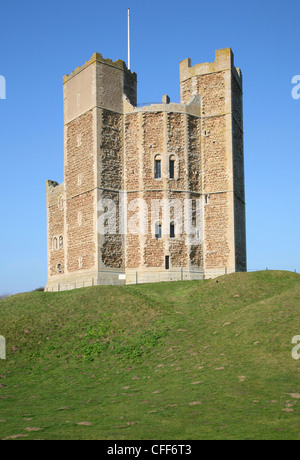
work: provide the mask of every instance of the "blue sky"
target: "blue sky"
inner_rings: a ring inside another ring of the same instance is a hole
[[[193,64],[214,60],[215,49],[231,47],[235,56],[235,64],[242,69],[244,80],[244,130],[247,218],[247,252],[249,269],[283,269],[300,271],[299,216],[300,183],[299,179],[300,101],[292,98],[292,76],[300,74],[299,47],[300,43],[299,28],[300,2],[292,0],[286,3],[278,0],[226,1],[203,2],[192,0],[181,1],[87,0],[83,1],[69,0],[51,2],[13,0],[1,3],[0,52],[0,74],[6,78],[7,100],[0,100],[1,201],[0,199],[0,294],[6,292],[13,293],[31,290],[46,284],[47,276],[46,241],[46,179],[63,181],[63,116],[62,77],[84,63],[96,50],[106,58],[127,60],[127,7],[131,9],[131,67],[138,75],[138,102],[160,101],[163,94],[167,93],[173,101],[179,101],[179,62],[189,56]]]

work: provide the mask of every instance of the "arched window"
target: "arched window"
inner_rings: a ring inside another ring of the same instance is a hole
[[[175,156],[173,155],[172,154],[169,158],[169,177],[170,179],[174,179],[175,177]]]
[[[55,236],[53,239],[53,250],[57,250],[58,248],[58,244],[57,239]]]
[[[160,179],[161,177],[161,159],[160,155],[156,155],[154,159],[154,176],[156,179]]]
[[[160,222],[156,222],[155,227],[155,238],[159,239],[160,238],[162,237],[162,227]]]
[[[59,262],[59,264],[57,264],[57,273],[60,273],[58,274],[62,273],[62,266]]]
[[[59,249],[63,249],[63,236],[60,236],[59,239]]]
[[[174,222],[171,222],[170,225],[170,237],[173,238],[175,237],[175,226]]]

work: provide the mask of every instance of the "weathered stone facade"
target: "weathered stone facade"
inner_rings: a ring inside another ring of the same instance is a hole
[[[96,53],[86,63],[64,78],[64,181],[61,185],[47,180],[48,267],[47,290],[60,290],[97,284],[118,284],[185,279],[201,279],[235,271],[246,270],[246,252],[242,93],[242,78],[240,70],[234,67],[233,55],[230,49],[217,50],[214,62],[192,66],[189,58],[180,63],[181,103],[171,103],[165,95],[162,103],[141,107],[136,106],[137,75],[128,70],[123,61],[113,62]],[[167,220],[165,213],[164,203],[168,203]],[[194,226],[191,233],[188,225]]]

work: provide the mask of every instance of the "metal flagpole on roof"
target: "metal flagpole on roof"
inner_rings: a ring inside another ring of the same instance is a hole
[[[128,7],[128,68],[130,71],[130,11]]]

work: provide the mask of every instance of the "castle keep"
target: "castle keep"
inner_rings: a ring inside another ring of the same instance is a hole
[[[214,277],[226,273],[246,270],[245,204],[244,185],[242,89],[242,76],[239,69],[235,68],[232,51],[228,48],[216,51],[215,62],[193,65],[189,58],[180,63],[180,103],[172,103],[165,94],[161,103],[137,107],[137,75],[128,69],[123,61],[112,62],[96,52],[88,62],[63,78],[64,102],[64,183],[47,181],[47,219],[48,279],[46,290],[61,290],[97,284],[120,284]]]

